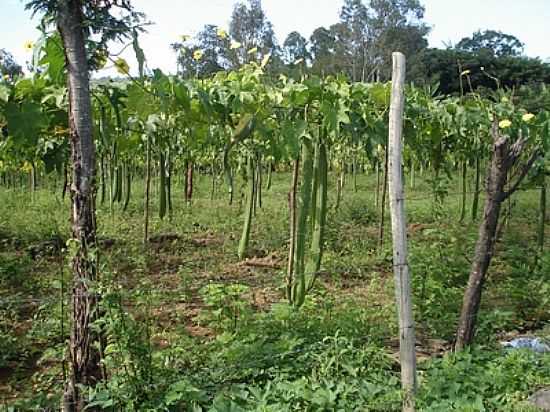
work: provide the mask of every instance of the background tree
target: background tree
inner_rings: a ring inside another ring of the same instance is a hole
[[[283,59],[286,64],[294,64],[296,61],[301,59],[305,62],[310,61],[311,56],[308,50],[308,42],[298,31],[294,31],[289,33],[283,44]]]
[[[430,28],[423,22],[424,8],[418,0],[372,0],[365,2],[361,0],[345,0],[340,13],[340,21],[329,28],[320,28],[316,29],[310,39],[313,62],[313,71],[317,73],[334,74],[343,72],[353,81],[367,81],[388,80],[391,72],[391,52],[399,50],[410,58],[427,47],[426,37]]]
[[[233,10],[231,18],[229,32],[233,41],[241,47],[233,47],[229,57],[232,64],[235,68],[252,61],[258,61],[267,54],[271,54],[271,61],[279,59],[279,48],[277,44],[272,24],[268,19],[262,7],[261,0],[248,0],[247,4],[241,2],[236,4]]]
[[[389,80],[391,72],[391,52],[400,51],[408,57],[416,54],[427,47],[426,37],[430,29],[423,21],[425,9],[418,0],[372,0],[369,4],[369,20],[371,45],[372,49],[370,63],[370,79]]]
[[[23,74],[21,66],[17,64],[12,54],[4,49],[0,49],[0,74],[3,76],[8,76],[12,78],[18,75],[22,75]]]
[[[230,48],[230,41],[228,36],[224,30],[214,25],[206,25],[198,34],[193,42],[189,42],[185,37],[179,42],[172,44],[172,48],[177,54],[177,61],[178,73],[184,77],[189,78],[194,76],[207,77],[217,72],[229,69],[231,65],[229,58]]]
[[[498,57],[489,53],[465,52],[452,49],[426,49],[415,56],[411,65],[409,77],[418,84],[439,84],[439,91],[444,94],[461,94],[461,72],[463,72],[462,85],[464,92],[489,90],[495,90],[499,87],[514,88],[524,85],[537,85],[550,83],[550,64],[542,62],[538,59],[518,56],[508,56]]]
[[[498,31],[490,30],[486,30],[484,31],[477,31],[470,37],[465,37],[456,45],[456,49],[462,51],[481,53],[485,52],[498,57],[511,56],[519,56],[523,54],[524,48],[524,44],[518,39],[515,36]]]
[[[348,74],[352,80],[357,81],[365,79],[371,41],[369,29],[369,10],[361,0],[345,0],[345,1],[340,13],[340,18],[342,29],[339,30],[341,34],[340,39],[346,50],[346,54],[348,58]]]
[[[312,71],[317,74],[327,74],[334,73],[335,57],[336,40],[334,34],[328,29],[324,27],[316,28],[309,39],[310,45],[310,52],[312,56]]]
[[[308,69],[308,65],[311,61],[311,55],[308,49],[308,40],[295,30],[294,32],[289,33],[283,44],[282,53],[282,60],[286,67],[282,71],[287,75],[296,79],[299,79]]]

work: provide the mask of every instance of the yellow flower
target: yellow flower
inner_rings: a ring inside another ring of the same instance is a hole
[[[3,77],[4,80],[8,81],[10,78],[11,77],[7,74],[4,74]]]
[[[531,113],[527,113],[522,116],[522,120],[525,122],[530,122],[535,116],[535,115]]]
[[[33,50],[34,45],[32,41],[26,41],[24,44],[24,49],[28,52]]]
[[[468,70],[464,70],[461,74],[461,76],[469,75],[471,72],[469,69]]]
[[[181,35],[180,38],[182,42],[185,42],[189,40],[190,38],[190,36],[188,35]]]
[[[271,55],[272,54],[266,54],[263,58],[261,64],[261,66],[259,67],[263,68],[267,65],[270,59]]]
[[[294,65],[297,65],[303,62],[305,60],[302,58],[300,58],[294,61]]]
[[[230,47],[231,50],[237,49],[242,47],[241,43],[236,41],[232,41]]]
[[[217,31],[217,36],[223,39],[227,38],[227,33],[224,29],[220,28],[218,28]]]
[[[55,135],[64,135],[68,134],[69,130],[61,126],[55,126],[53,130]]]
[[[31,172],[33,168],[32,167],[31,163],[24,161],[23,165],[20,168],[21,171],[27,172]]]
[[[129,66],[125,59],[121,58],[119,58],[115,61],[114,65],[118,73],[123,74],[128,74],[129,72]]]
[[[198,61],[202,59],[203,55],[203,51],[198,49],[194,51],[193,55],[193,59],[196,61]]]
[[[512,122],[510,120],[506,119],[499,121],[499,128],[503,129],[508,128],[512,125]]]
[[[247,53],[250,54],[255,54],[258,50],[258,48],[257,47],[253,47],[255,48],[251,48],[250,51],[249,49]]]
[[[96,56],[96,65],[98,69],[103,69],[107,63],[108,59],[108,52],[105,50],[99,50]]]

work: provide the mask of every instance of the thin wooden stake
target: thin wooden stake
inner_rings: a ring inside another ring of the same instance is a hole
[[[149,213],[150,193],[151,171],[151,147],[150,138],[147,134],[146,149],[146,162],[145,181],[144,218],[144,237],[143,239],[145,245],[148,241],[149,219]]]
[[[393,261],[395,280],[395,286],[399,320],[400,340],[400,357],[402,388],[404,393],[403,404],[403,412],[411,412],[415,410],[414,396],[416,389],[415,329],[412,311],[412,304],[410,278],[407,256],[406,218],[404,204],[404,194],[402,176],[402,137],[404,102],[405,57],[402,53],[396,52],[392,54],[393,60],[392,88],[389,124],[389,142],[388,146],[389,154],[389,188],[393,249]]]

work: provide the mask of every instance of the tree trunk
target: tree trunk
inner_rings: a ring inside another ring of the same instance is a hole
[[[92,117],[88,65],[85,47],[84,25],[81,0],[63,0],[57,3],[59,8],[57,25],[63,42],[68,73],[69,105],[69,120],[72,167],[73,172],[71,189],[72,205],[72,233],[74,249],[72,253],[72,266],[74,277],[72,291],[72,323],[69,352],[70,356],[70,378],[65,387],[64,395],[65,405],[71,405],[69,410],[80,411],[86,407],[85,387],[95,385],[102,377],[99,348],[101,340],[96,328],[92,330],[91,325],[99,316],[98,309],[99,296],[95,291],[95,283],[97,276],[97,262],[95,211],[95,148],[92,131]]]
[[[490,176],[491,181],[487,190],[483,219],[480,226],[475,250],[475,254],[470,273],[468,284],[464,296],[455,346],[456,350],[460,350],[472,342],[474,335],[474,329],[481,299],[481,295],[486,273],[490,263],[494,249],[497,227],[501,206],[500,196],[504,187],[505,175],[501,170],[501,163],[495,156],[491,165]]]
[[[494,123],[492,133],[494,141],[491,161],[487,172],[486,195],[483,218],[480,226],[468,282],[464,296],[456,337],[455,350],[461,350],[473,341],[477,316],[479,310],[483,285],[494,251],[497,235],[498,222],[502,204],[518,187],[539,154],[538,150],[534,150],[528,161],[522,166],[521,171],[515,181],[506,192],[505,190],[508,173],[520,157],[526,140],[520,136],[514,144],[510,145],[507,136],[500,136],[497,122]]]

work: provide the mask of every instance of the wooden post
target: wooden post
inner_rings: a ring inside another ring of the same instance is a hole
[[[402,388],[404,393],[403,406],[403,411],[410,412],[415,410],[414,395],[416,388],[416,373],[415,336],[409,270],[407,259],[406,217],[404,207],[404,196],[402,174],[402,137],[404,102],[405,57],[402,53],[394,52],[393,59],[392,90],[390,107],[388,148],[389,152],[389,191],[392,229],[393,253],[393,265],[394,269],[396,297],[399,319],[400,341],[400,357]]]

